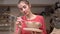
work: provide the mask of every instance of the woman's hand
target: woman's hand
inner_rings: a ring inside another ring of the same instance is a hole
[[[21,28],[22,26],[21,27],[22,22],[22,18],[21,17],[17,17],[16,25]]]
[[[22,28],[21,23],[21,18],[19,17],[17,17],[17,21],[15,23],[15,29],[14,34],[18,34],[21,33],[21,29],[19,28]]]
[[[22,28],[21,24],[19,23],[21,22],[16,22],[16,26],[20,28]]]

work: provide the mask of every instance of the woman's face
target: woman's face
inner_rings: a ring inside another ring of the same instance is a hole
[[[18,5],[19,10],[25,15],[28,15],[30,11],[30,6],[24,2],[20,2]]]

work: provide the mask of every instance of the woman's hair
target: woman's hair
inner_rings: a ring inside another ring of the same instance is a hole
[[[24,2],[29,5],[30,3],[26,0],[19,0],[18,5],[21,1]]]

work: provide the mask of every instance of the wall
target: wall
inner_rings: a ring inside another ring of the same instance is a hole
[[[0,0],[0,4],[17,4],[18,1],[16,0]]]
[[[28,1],[32,3],[30,4],[53,4],[59,0],[29,0]],[[17,4],[19,0],[0,0],[0,4]]]
[[[32,4],[53,4],[59,0],[31,0],[33,1],[29,0]]]

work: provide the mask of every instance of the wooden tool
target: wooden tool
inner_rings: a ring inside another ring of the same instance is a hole
[[[42,30],[35,28],[22,28],[27,31],[31,31],[32,33],[33,34],[38,34],[35,32],[40,32],[41,34]]]

